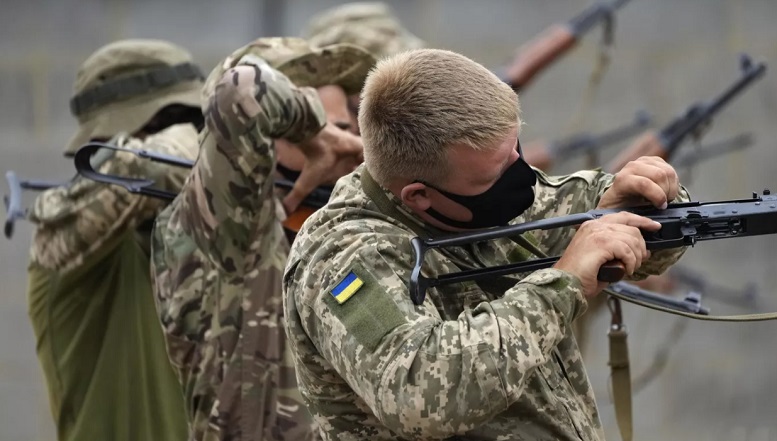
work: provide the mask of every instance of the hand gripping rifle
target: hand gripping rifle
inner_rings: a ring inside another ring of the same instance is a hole
[[[569,159],[574,156],[600,149],[633,136],[651,124],[652,116],[646,112],[641,110],[636,113],[633,121],[627,124],[606,132],[596,134],[590,133],[579,133],[562,140],[554,141],[536,147],[524,149],[525,158],[528,163],[544,171],[549,170],[557,161]]]
[[[589,7],[566,23],[554,25],[521,47],[514,61],[508,68],[503,78],[517,93],[536,77],[538,73],[548,67],[577,44],[581,37],[593,28],[597,23],[602,22],[604,27],[602,46],[606,48],[612,46],[615,22],[615,12],[630,0],[616,0],[610,3],[600,2]]]
[[[413,238],[411,242],[415,260],[409,283],[411,300],[416,304],[422,304],[427,289],[436,286],[526,272],[551,267],[560,257],[544,257],[534,260],[486,268],[479,268],[441,275],[435,278],[423,276],[422,269],[426,253],[431,249],[459,246],[506,237],[515,237],[529,231],[551,229],[578,225],[588,220],[598,219],[607,214],[623,211],[629,211],[661,223],[661,229],[655,232],[642,232],[648,251],[689,246],[694,246],[697,242],[727,238],[777,234],[777,197],[764,190],[762,197],[755,193],[751,199],[709,202],[694,202],[671,204],[665,210],[643,207],[627,209],[595,209],[587,212],[552,218],[438,238]],[[619,282],[625,274],[622,263],[610,262],[599,269],[598,280],[611,283]]]
[[[731,100],[764,75],[767,65],[763,63],[754,64],[749,56],[743,54],[740,58],[740,64],[741,76],[731,86],[708,102],[698,102],[689,107],[684,114],[670,122],[658,133],[653,132],[641,138],[631,147],[623,151],[607,165],[606,170],[612,173],[617,172],[630,161],[642,156],[659,156],[669,161],[677,149],[687,138],[692,137],[698,140],[703,135],[703,131],[711,124],[712,118],[726,106]]]

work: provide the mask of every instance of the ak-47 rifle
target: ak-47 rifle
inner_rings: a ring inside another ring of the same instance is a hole
[[[3,195],[4,203],[7,215],[4,227],[4,233],[6,237],[10,239],[12,237],[16,220],[23,219],[26,217],[26,211],[22,207],[22,194],[23,190],[41,191],[58,186],[63,185],[62,183],[38,180],[20,180],[14,171],[7,171],[5,176],[9,189],[9,195]]]
[[[539,72],[547,68],[578,43],[581,37],[593,28],[598,22],[603,22],[603,46],[608,47],[612,45],[615,22],[615,12],[630,0],[616,0],[609,3],[602,2],[594,4],[567,22],[560,24],[555,24],[519,48],[516,57],[503,76],[503,80],[517,91],[523,88],[536,77]]]
[[[524,158],[529,164],[546,172],[558,161],[605,147],[633,136],[651,124],[652,116],[644,111],[638,111],[635,116],[634,121],[628,124],[603,133],[596,134],[588,133],[580,133],[561,140],[555,141],[541,145],[534,145],[524,150]]]
[[[148,179],[131,178],[101,173],[97,171],[91,161],[92,157],[98,150],[105,149],[128,152],[152,161],[189,169],[193,167],[194,161],[170,155],[150,151],[125,148],[103,143],[89,143],[78,150],[74,157],[75,166],[79,174],[88,179],[98,182],[122,187],[132,193],[169,200],[175,199],[176,193],[165,191],[154,187],[155,181]],[[4,231],[7,238],[12,237],[15,221],[26,217],[26,211],[21,208],[21,194],[23,189],[40,191],[67,184],[63,182],[58,182],[19,180],[13,171],[8,171],[6,175],[11,194],[4,197],[7,214]],[[322,188],[317,188],[304,199],[302,205],[296,212],[291,214],[284,224],[295,233],[298,229],[297,223],[301,224],[309,213],[304,210],[313,211],[324,206],[332,193]],[[290,189],[294,187],[294,182],[280,178],[276,178],[274,183],[276,187]]]
[[[169,200],[174,199],[177,194],[152,187],[156,183],[149,179],[130,178],[102,173],[95,170],[91,162],[91,158],[98,150],[105,149],[127,152],[152,161],[183,168],[191,169],[194,165],[195,161],[161,153],[138,149],[131,149],[103,143],[92,142],[81,147],[74,156],[74,161],[76,169],[80,175],[88,179],[107,184],[121,186],[131,193],[144,195]],[[317,208],[323,207],[329,199],[330,193],[318,187],[303,202],[307,205]],[[274,184],[278,187],[289,189],[293,188],[294,182],[276,177]]]
[[[131,178],[101,173],[92,168],[91,157],[100,149],[107,149],[127,152],[155,162],[159,162],[178,167],[191,169],[194,165],[194,161],[165,154],[143,150],[130,149],[102,143],[90,143],[80,148],[75,154],[74,161],[78,173],[88,179],[107,184],[120,186],[133,193],[170,200],[176,198],[176,193],[158,189],[153,187],[155,181],[146,179]],[[317,188],[304,199],[298,208],[282,222],[290,239],[296,234],[304,221],[316,210],[324,206],[331,195],[331,191],[324,188]],[[274,186],[290,190],[294,187],[294,182],[277,177],[274,182]]]
[[[661,229],[655,232],[642,232],[648,250],[653,250],[691,246],[701,241],[772,234],[777,234],[777,197],[770,194],[769,190],[764,190],[762,197],[755,193],[751,199],[709,202],[694,202],[671,204],[665,210],[643,207],[624,209],[597,209],[582,213],[527,222],[522,224],[501,227],[438,238],[413,238],[411,244],[416,258],[409,282],[411,299],[416,304],[422,304],[427,288],[448,284],[539,270],[550,267],[558,260],[560,256],[550,257],[487,268],[482,268],[441,275],[436,278],[422,276],[422,269],[426,253],[429,249],[459,246],[506,237],[517,237],[526,232],[536,230],[545,230],[578,225],[588,220],[598,219],[607,214],[623,211],[629,211],[661,223]],[[611,283],[621,280],[625,274],[623,265],[617,262],[610,262],[599,269],[598,280]]]
[[[692,137],[698,140],[703,135],[703,131],[709,126],[714,116],[728,104],[731,100],[764,75],[767,66],[763,63],[754,64],[749,56],[742,54],[740,60],[741,75],[739,79],[735,82],[721,94],[708,102],[698,102],[689,107],[683,116],[677,118],[669,123],[658,133],[651,131],[639,138],[635,144],[623,151],[607,165],[606,170],[612,173],[619,171],[630,161],[643,156],[659,156],[669,161],[677,149],[687,138]]]

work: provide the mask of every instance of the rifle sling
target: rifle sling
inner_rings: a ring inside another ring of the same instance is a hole
[[[376,204],[378,208],[383,214],[388,215],[399,221],[404,225],[411,229],[417,236],[428,239],[429,235],[421,226],[414,222],[389,200],[379,185],[369,173],[365,166],[361,173],[360,179],[363,189],[369,198]]]

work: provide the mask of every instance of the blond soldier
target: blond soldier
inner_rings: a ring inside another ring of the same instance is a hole
[[[36,199],[30,217],[36,226],[29,265],[29,313],[37,340],[37,350],[48,387],[51,408],[60,440],[182,440],[187,432],[181,391],[166,355],[164,343],[154,306],[148,269],[150,222],[164,205],[158,200],[130,194],[125,190],[76,177],[69,185],[45,191]],[[108,140],[121,132],[132,136],[115,138],[114,142],[124,147],[144,149],[194,159],[197,151],[197,131],[203,120],[198,102],[203,77],[188,52],[177,46],[158,40],[123,40],[107,45],[88,57],[78,72],[71,109],[80,126],[64,153],[71,156],[87,140]],[[145,161],[122,151],[100,159],[100,172],[153,179],[161,188],[177,192],[185,178],[183,171]]]
[[[200,157],[179,196],[157,219],[152,246],[156,300],[171,357],[184,387],[187,413],[192,427],[191,440],[304,440],[318,438],[318,431],[300,397],[282,323],[281,275],[289,250],[280,222],[285,212],[292,212],[309,191],[351,171],[362,160],[360,139],[327,120],[316,87],[336,85],[348,94],[358,93],[375,58],[356,46],[340,45],[314,50],[303,40],[294,38],[262,38],[236,51],[210,74],[205,89],[206,127],[201,135]],[[284,139],[299,146],[306,160],[294,190],[281,201],[274,195],[272,177],[277,161],[274,139]]]
[[[557,229],[523,237],[548,254],[564,253],[555,267],[521,275],[430,288],[422,305],[412,303],[407,285],[414,260],[410,242],[414,236],[435,237],[466,229],[477,229],[601,208],[624,207],[646,199],[656,206],[688,197],[673,169],[659,158],[640,158],[614,176],[595,170],[554,178],[529,167],[521,157],[518,139],[521,124],[518,100],[513,90],[482,66],[453,52],[426,49],[402,53],[380,61],[365,83],[360,116],[366,164],[339,181],[328,204],[307,220],[293,245],[284,276],[286,326],[297,369],[300,390],[327,440],[443,439],[494,440],[600,440],[603,436],[595,400],[570,324],[586,310],[587,300],[607,286],[595,278],[601,265],[613,259],[622,261],[630,277],[639,278],[666,270],[683,252],[674,250],[648,254],[639,229],[655,231],[661,225],[625,211],[583,224],[579,229]],[[530,251],[508,238],[461,247],[436,250],[428,255],[423,270],[427,278],[457,271],[533,259]]]

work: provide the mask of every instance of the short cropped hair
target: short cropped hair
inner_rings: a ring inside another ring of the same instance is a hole
[[[517,95],[511,88],[485,67],[462,55],[450,51],[433,49],[419,49],[398,54],[380,61],[367,78],[361,96],[362,100],[358,117],[363,142],[366,167],[377,182],[385,187],[399,179],[440,183],[448,173],[447,151],[454,145],[465,144],[477,150],[488,149],[506,136],[510,130],[520,125],[520,109]]]

